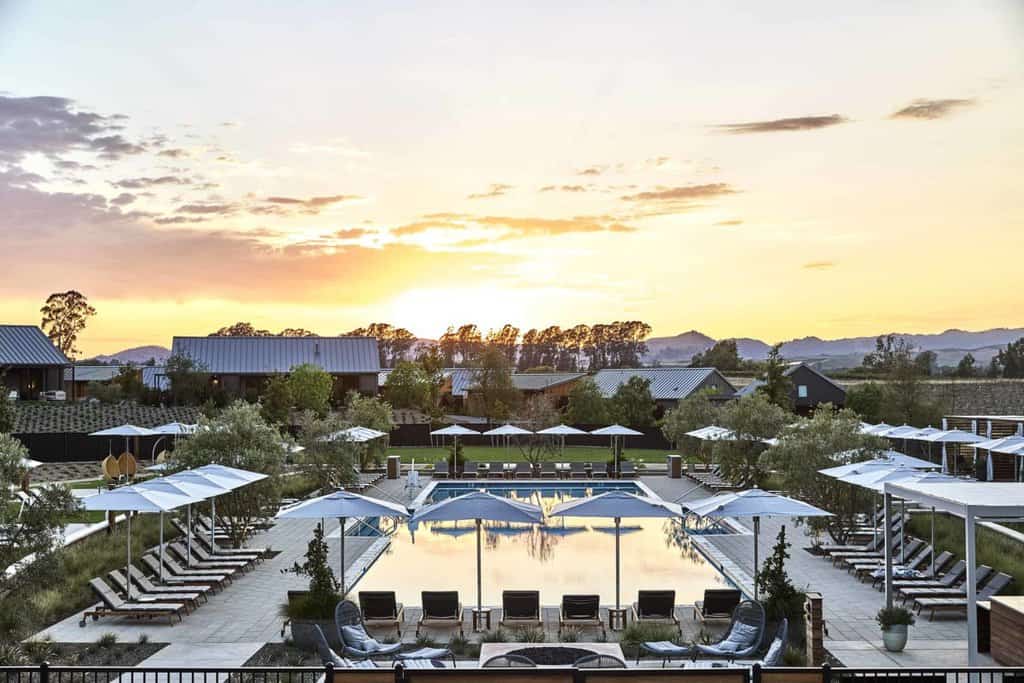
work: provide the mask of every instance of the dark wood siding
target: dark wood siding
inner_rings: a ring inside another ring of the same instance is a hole
[[[806,413],[824,403],[830,403],[839,409],[845,406],[846,391],[842,389],[806,366],[800,366],[790,373],[789,378],[792,383],[791,395],[793,399],[795,408],[798,413]],[[802,398],[799,394],[799,387],[802,385],[807,387],[807,396]]]

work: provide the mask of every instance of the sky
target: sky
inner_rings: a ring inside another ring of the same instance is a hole
[[[299,326],[330,336],[379,320],[435,337],[450,324],[541,326],[642,319],[660,336],[698,329],[714,337],[749,336],[774,341],[809,335],[825,337],[1024,325],[1019,288],[1024,229],[1024,5],[1014,0],[835,4],[815,2],[565,3],[417,3],[257,2],[97,3],[0,1],[0,323],[39,323],[38,308],[51,292],[77,288],[99,310],[78,342],[86,355],[206,333],[241,319],[271,330]]]

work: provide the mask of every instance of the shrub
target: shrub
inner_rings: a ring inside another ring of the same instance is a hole
[[[37,639],[31,639],[22,643],[22,650],[25,657],[34,664],[40,664],[54,659],[56,652],[56,648],[51,637],[47,636]]]
[[[0,666],[16,666],[25,665],[28,661],[24,651],[21,646],[16,643],[8,642],[0,642]]]
[[[314,536],[308,543],[305,563],[296,563],[290,568],[281,571],[309,578],[309,593],[301,598],[290,600],[286,607],[286,613],[290,618],[311,619],[333,619],[334,610],[341,597],[338,592],[340,585],[328,563],[328,549],[324,537],[323,525],[318,523],[314,531]]]
[[[570,643],[579,642],[581,635],[581,630],[577,627],[570,626],[563,629],[559,637],[559,641]]]
[[[417,647],[424,648],[434,648],[438,646],[438,642],[429,636],[427,635],[418,635],[415,642]]]
[[[100,648],[109,649],[118,643],[118,636],[114,633],[110,632],[105,632],[96,640],[96,646]]]
[[[903,625],[910,626],[915,623],[915,618],[912,612],[902,607],[881,608],[876,615],[876,620],[883,631],[889,630],[891,626]]]
[[[513,630],[513,635],[516,642],[531,643],[540,643],[545,641],[545,634],[543,629],[538,627],[518,627]]]
[[[785,570],[785,562],[789,557],[788,549],[790,545],[786,540],[785,527],[781,527],[772,553],[763,564],[757,578],[757,583],[767,615],[772,621],[787,618],[794,624],[800,624],[803,617],[804,594],[794,587]]]
[[[807,659],[805,653],[801,650],[792,646],[787,646],[783,656],[782,665],[788,667],[803,667],[807,666]]]
[[[497,643],[508,642],[508,637],[505,631],[500,627],[492,631],[484,633],[481,639],[481,642],[490,643]]]
[[[679,644],[681,639],[677,628],[666,624],[658,624],[635,622],[626,627],[621,636],[620,643],[627,657],[635,656],[640,643],[652,641],[670,641]]]
[[[465,655],[469,649],[471,644],[469,640],[463,636],[455,634],[451,638],[448,644],[448,648],[455,654],[459,656]]]
[[[148,634],[142,633],[138,635],[137,644],[141,646],[148,644],[149,638]]]

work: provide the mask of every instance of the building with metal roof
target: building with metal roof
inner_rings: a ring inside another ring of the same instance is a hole
[[[793,407],[798,414],[807,415],[821,404],[828,403],[839,409],[845,406],[846,389],[810,365],[802,362],[791,363],[783,373],[791,382],[790,394]],[[760,379],[754,379],[736,392],[735,397],[740,399],[754,394],[767,383]]]
[[[377,392],[380,364],[376,339],[368,337],[173,337],[171,355],[188,357],[210,373],[212,381],[232,395],[258,395],[268,377],[287,373],[294,367],[305,364],[315,365],[335,377],[335,396],[341,396],[352,389],[370,395]]]
[[[141,377],[143,385],[150,389],[156,390],[161,392],[170,390],[170,383],[165,373],[165,366],[142,366],[141,371]]]
[[[650,392],[656,403],[664,408],[671,408],[680,400],[701,391],[712,391],[711,398],[715,400],[728,400],[733,398],[737,390],[716,368],[662,368],[603,369],[595,373],[592,378],[604,396],[611,398],[621,385],[627,382],[633,377],[640,377],[650,381]]]
[[[71,364],[67,357],[57,349],[39,327],[31,325],[0,325],[0,386],[5,387],[3,399],[9,392],[16,392],[19,398],[25,400],[38,399],[41,392],[63,390],[63,369]]]

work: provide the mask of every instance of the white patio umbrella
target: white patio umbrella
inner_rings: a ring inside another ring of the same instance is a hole
[[[542,435],[558,436],[560,439],[560,454],[564,455],[565,436],[584,435],[589,434],[582,430],[563,424],[540,430],[535,433]]]
[[[990,440],[985,437],[966,431],[958,429],[950,430],[939,430],[930,434],[917,438],[928,443],[938,443],[942,444],[942,459],[943,465],[942,470],[945,474],[948,470],[947,455],[946,444],[972,444]]]
[[[387,433],[375,429],[359,426],[354,426],[331,434],[322,438],[325,441],[343,440],[348,442],[363,443],[387,436]]]
[[[454,451],[453,462],[453,477],[458,470],[457,453],[457,440],[459,436],[478,435],[481,433],[456,424],[440,429],[431,431],[430,436],[444,436],[451,435],[453,438]]]
[[[150,490],[184,497],[190,499],[187,504],[187,552],[191,556],[191,505],[202,501],[217,494],[221,491],[213,487],[181,481],[171,481],[166,478],[160,477],[134,485],[141,490]],[[161,510],[160,515],[159,544],[160,561],[159,578],[163,582],[164,562],[164,514]]]
[[[833,516],[829,512],[797,500],[768,492],[756,488],[740,492],[726,493],[691,502],[684,502],[680,505],[692,513],[704,518],[749,517],[753,519],[754,533],[754,596],[756,600],[758,592],[757,581],[759,569],[759,541],[760,519],[764,517],[812,517]]]
[[[215,503],[216,496],[223,495],[243,486],[247,483],[238,478],[226,476],[207,471],[205,473],[197,469],[194,470],[184,470],[165,477],[165,480],[189,482],[219,489],[218,493],[209,497],[211,509],[210,548],[215,547],[216,508]],[[190,565],[191,557],[189,557],[186,564]],[[191,522],[189,506],[189,524]],[[189,543],[192,538],[189,534]]]
[[[609,426],[593,430],[589,434],[600,436],[610,436],[614,460],[614,470],[617,477],[619,471],[618,462],[620,450],[626,436],[642,436],[643,433],[618,424],[614,424]],[[615,448],[616,438],[620,439],[619,444],[619,448]]]
[[[686,433],[686,435],[702,440],[713,441],[727,439],[732,435],[732,430],[722,427],[714,425],[710,425]]]
[[[126,424],[90,433],[89,436],[115,437],[125,437],[125,450],[129,452],[129,439],[136,437],[159,436],[161,433],[149,428],[140,427],[130,424]]]
[[[895,428],[894,426],[883,422],[861,429],[862,434],[881,436],[886,432]]]
[[[622,491],[610,491],[599,495],[564,502],[555,506],[551,512],[551,516],[574,517],[597,517],[614,519],[615,529],[615,583],[616,609],[620,609],[620,539],[622,518],[655,518],[682,517],[683,513],[680,505],[649,497],[641,496]]]
[[[532,431],[510,424],[505,425],[483,432],[483,435],[492,436],[504,437],[506,449],[509,448],[511,436],[533,435]]]
[[[197,428],[197,424],[189,424],[178,422],[171,422],[152,428],[155,432],[166,435],[178,436],[194,434]]]
[[[29,470],[34,469],[43,465],[43,463],[29,458],[20,458],[19,463],[21,467]]]
[[[131,512],[150,513],[162,513],[190,503],[192,498],[153,490],[143,490],[133,486],[126,486],[87,497],[81,501],[85,510],[114,511],[127,512],[127,556],[126,573],[130,578],[131,554]],[[127,599],[131,601],[131,583],[129,580],[127,588]]]
[[[543,511],[537,506],[479,491],[475,491],[467,494],[443,500],[420,508],[413,513],[411,522],[475,520],[476,529],[477,571],[477,613],[482,612],[482,552],[481,533],[483,520],[532,524],[540,524],[543,520]]]
[[[278,512],[277,519],[311,519],[335,518],[339,519],[340,535],[340,569],[339,576],[342,597],[346,594],[345,579],[345,526],[347,518],[360,517],[385,517],[408,518],[409,514],[404,506],[391,502],[364,496],[343,490],[339,490],[328,494],[302,502]]]

